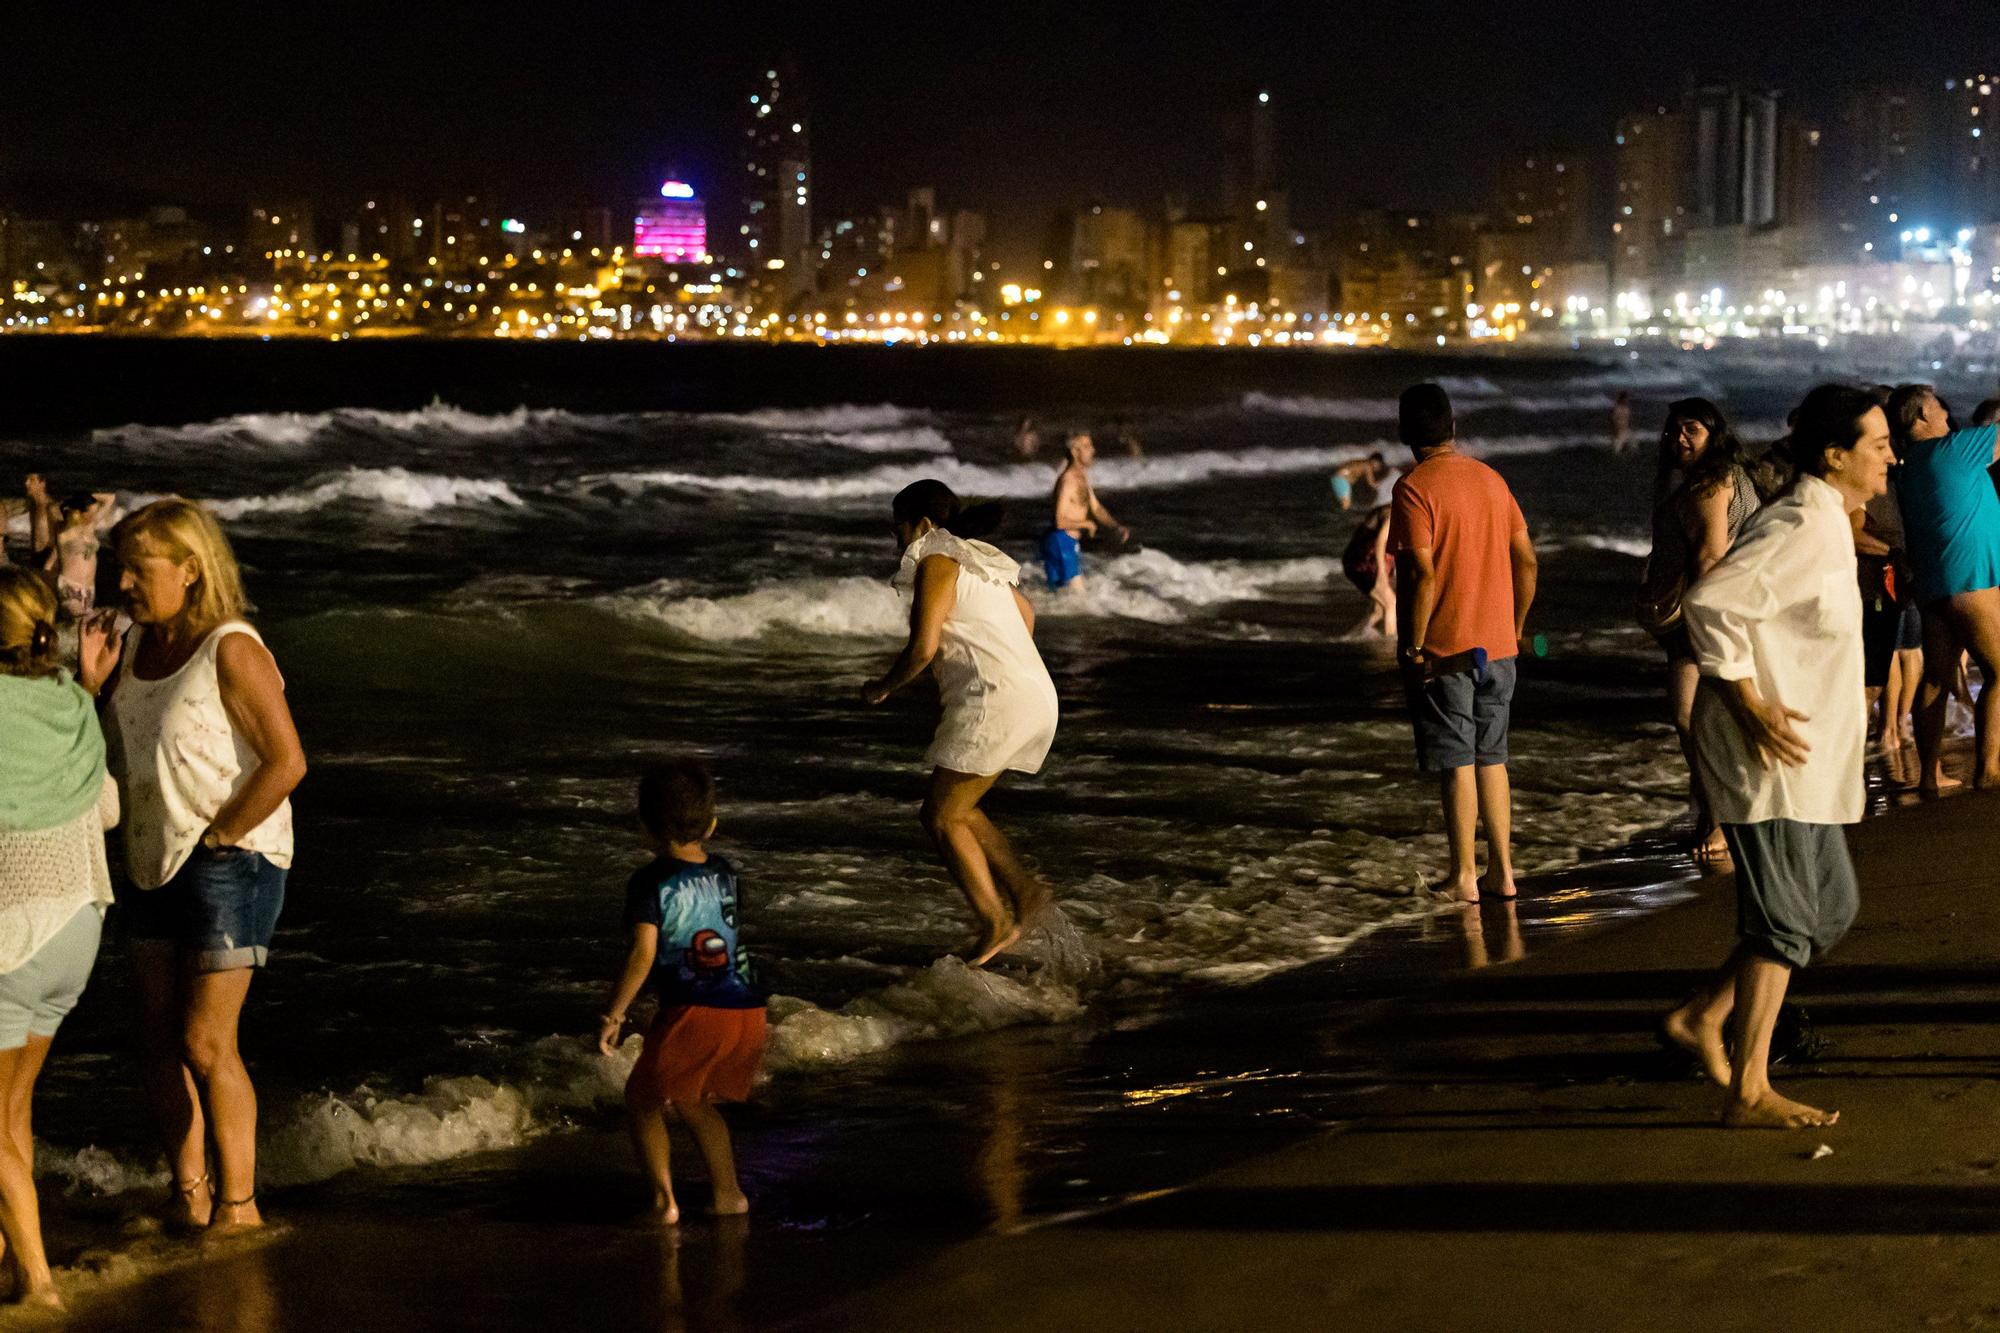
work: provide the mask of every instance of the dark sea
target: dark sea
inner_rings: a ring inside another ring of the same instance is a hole
[[[1374,931],[1440,911],[1423,887],[1445,855],[1433,784],[1416,774],[1389,650],[1350,633],[1366,610],[1338,560],[1355,521],[1331,503],[1329,469],[1392,442],[1396,390],[1435,377],[1454,395],[1463,442],[1513,486],[1542,553],[1542,592],[1531,621],[1550,651],[1523,667],[1513,750],[1519,872],[1589,871],[1684,816],[1680,757],[1659,706],[1659,653],[1630,617],[1646,537],[1654,442],[1666,401],[1693,392],[1717,397],[1751,440],[1768,441],[1813,377],[1808,369],[1733,371],[1699,358],[1605,361],[1263,353],[981,351],[90,343],[0,344],[0,480],[43,470],[57,488],[198,496],[226,521],[312,763],[297,799],[298,849],[272,965],[253,990],[243,1034],[263,1101],[263,1183],[275,1189],[373,1169],[439,1166],[587,1125],[608,1125],[630,1057],[605,1061],[584,1041],[619,956],[620,886],[646,855],[631,812],[637,772],[662,756],[702,756],[720,780],[722,849],[744,873],[746,935],[771,998],[771,1085],[797,1106],[892,1051],[1025,1025],[1115,1023],[1340,954]],[[1060,734],[1041,774],[1003,779],[987,807],[1054,883],[1066,928],[983,974],[954,961],[971,923],[915,820],[936,700],[922,683],[878,711],[854,700],[901,642],[888,499],[924,476],[1010,507],[999,544],[1020,559],[1063,708]],[[43,1172],[89,1193],[116,1193],[163,1179],[126,1054],[126,963],[114,930],[90,992],[58,1041],[36,1110]],[[1135,543],[1090,549],[1081,593],[1049,595],[1032,560],[1064,428],[1107,429],[1119,417],[1144,441],[1143,458],[1105,446],[1095,482]],[[1611,452],[1609,398],[1632,392],[1637,450]],[[1036,415],[1049,444],[1039,460],[1016,459],[1010,441],[1020,415]]]

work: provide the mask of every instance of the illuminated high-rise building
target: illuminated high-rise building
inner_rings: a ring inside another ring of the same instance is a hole
[[[657,196],[639,200],[634,226],[633,253],[637,256],[676,262],[700,261],[708,252],[706,220],[703,202],[690,184],[676,180],[667,180],[661,185]]]
[[[809,115],[803,82],[789,66],[767,66],[743,102],[742,216],[732,254],[743,263],[755,289],[783,298],[810,286],[813,272],[812,192]]]

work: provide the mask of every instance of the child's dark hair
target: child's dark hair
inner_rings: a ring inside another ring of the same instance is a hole
[[[716,792],[713,777],[699,761],[673,761],[652,766],[641,777],[638,792],[638,811],[643,826],[656,838],[679,843],[699,842],[707,837],[716,819]]]
[[[892,515],[898,523],[914,524],[917,520],[927,518],[939,527],[963,538],[977,538],[989,535],[998,529],[1004,517],[1004,508],[999,502],[991,501],[967,505],[943,482],[933,479],[924,479],[906,486],[892,501]]]

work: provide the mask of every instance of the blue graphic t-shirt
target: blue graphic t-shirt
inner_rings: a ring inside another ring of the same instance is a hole
[[[713,856],[703,863],[689,863],[662,856],[636,872],[627,883],[625,918],[628,927],[644,923],[657,927],[660,938],[651,980],[662,1006],[689,1005],[728,1009],[762,1008],[764,1001],[751,986],[749,958],[738,937],[738,889],[736,875],[727,861]]]

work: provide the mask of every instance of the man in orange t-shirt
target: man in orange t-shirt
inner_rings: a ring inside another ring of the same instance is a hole
[[[1506,483],[1492,468],[1457,451],[1451,400],[1437,384],[1418,384],[1404,391],[1399,402],[1399,434],[1418,462],[1395,486],[1388,546],[1396,554],[1402,604],[1407,609],[1399,642],[1420,767],[1440,774],[1450,853],[1450,874],[1440,889],[1465,902],[1478,902],[1482,889],[1506,899],[1516,894],[1511,865],[1511,794],[1506,766],[1508,727],[1519,642],[1536,589],[1537,561],[1524,519]],[[1484,819],[1488,845],[1488,870],[1483,880],[1475,870],[1476,821]]]

